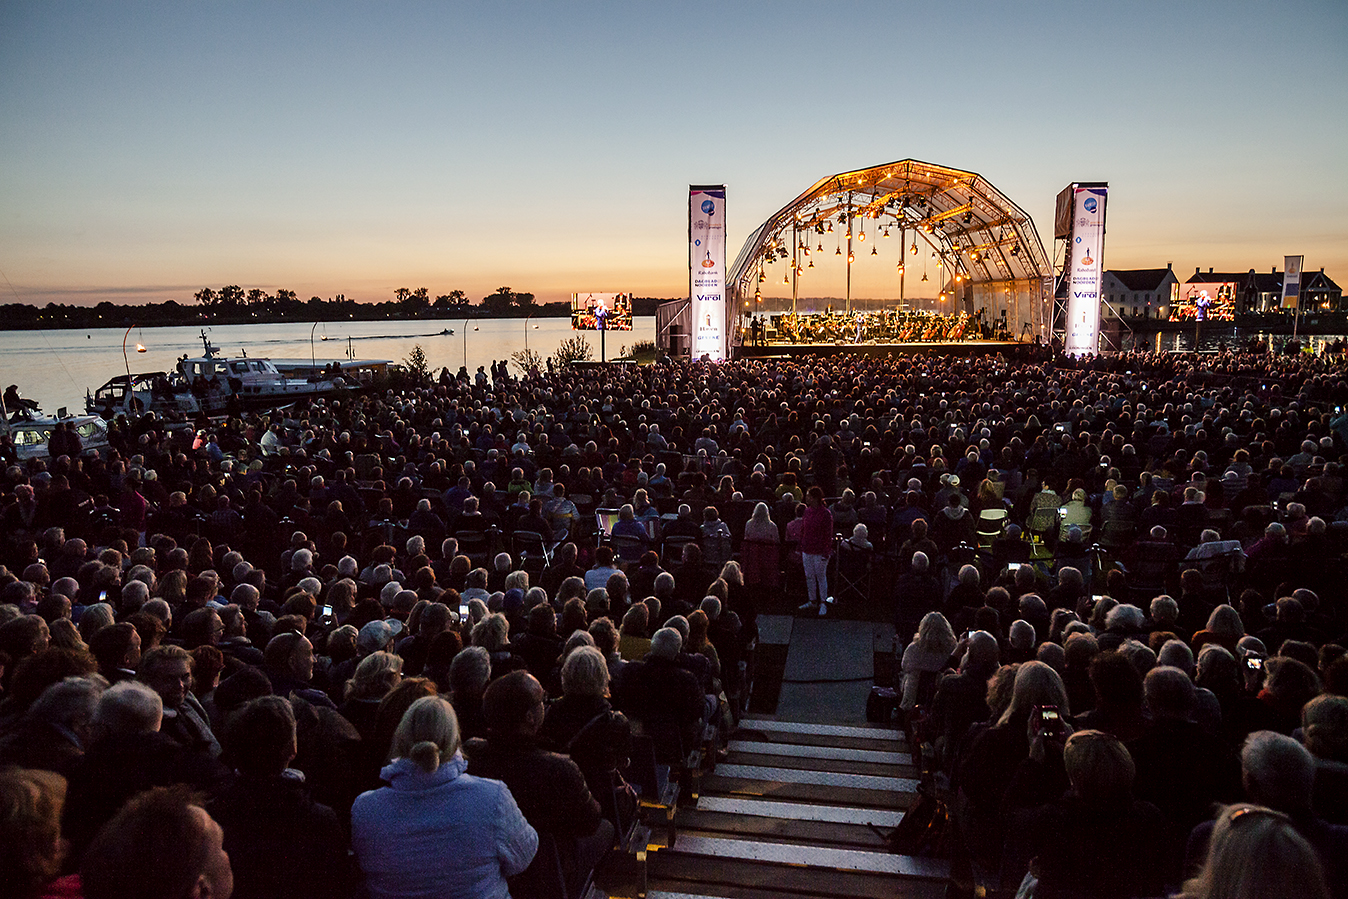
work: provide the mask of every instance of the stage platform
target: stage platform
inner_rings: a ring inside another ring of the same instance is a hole
[[[860,343],[787,343],[777,342],[761,345],[740,345],[732,348],[733,359],[742,359],[811,356],[829,356],[851,354],[872,357],[921,354],[928,355],[978,356],[1000,353],[1011,355],[1032,348],[1032,344],[1012,341],[980,340],[934,342],[924,341],[893,343],[864,342]]]

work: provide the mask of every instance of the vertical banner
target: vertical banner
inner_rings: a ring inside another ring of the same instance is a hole
[[[693,184],[690,188],[689,222],[690,256],[690,296],[692,319],[692,358],[698,359],[705,355],[715,362],[726,359],[727,327],[725,274],[726,270],[725,185],[698,186]]]
[[[1107,184],[1074,185],[1072,235],[1068,251],[1070,255],[1065,353],[1074,356],[1098,353],[1100,306]]]
[[[1304,261],[1304,256],[1285,256],[1285,267],[1282,291],[1281,309],[1298,309],[1302,273]]]

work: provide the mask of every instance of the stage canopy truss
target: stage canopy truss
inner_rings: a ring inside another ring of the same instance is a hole
[[[851,254],[864,245],[853,241],[864,228],[874,234],[885,229],[920,249],[905,258],[911,267],[928,260],[937,267],[941,298],[952,302],[946,309],[974,312],[984,308],[989,319],[1004,317],[1013,336],[1028,331],[1048,338],[1051,292],[1051,265],[1031,217],[979,174],[909,159],[824,178],[774,214],[748,237],[729,271],[730,300],[726,311],[755,312],[762,308],[761,284],[768,264],[789,259],[793,307],[809,247],[819,235],[829,234],[847,241],[847,305],[851,307]]]

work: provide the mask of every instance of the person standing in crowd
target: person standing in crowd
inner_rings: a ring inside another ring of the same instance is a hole
[[[817,485],[811,487],[806,495],[806,509],[802,519],[800,545],[807,590],[807,601],[800,606],[801,611],[817,610],[819,617],[826,616],[834,600],[829,592],[827,580],[827,566],[834,549],[834,537],[833,517],[825,503],[824,490]]]

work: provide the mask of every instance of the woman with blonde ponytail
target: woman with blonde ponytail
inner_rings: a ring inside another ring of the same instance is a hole
[[[390,785],[361,795],[352,808],[352,844],[371,898],[400,897],[510,899],[506,878],[524,871],[538,847],[537,832],[526,822],[509,790],[502,782],[465,774],[467,764],[460,750],[460,730],[451,704],[437,695],[420,698],[409,707],[394,734],[389,762],[380,775]]]

